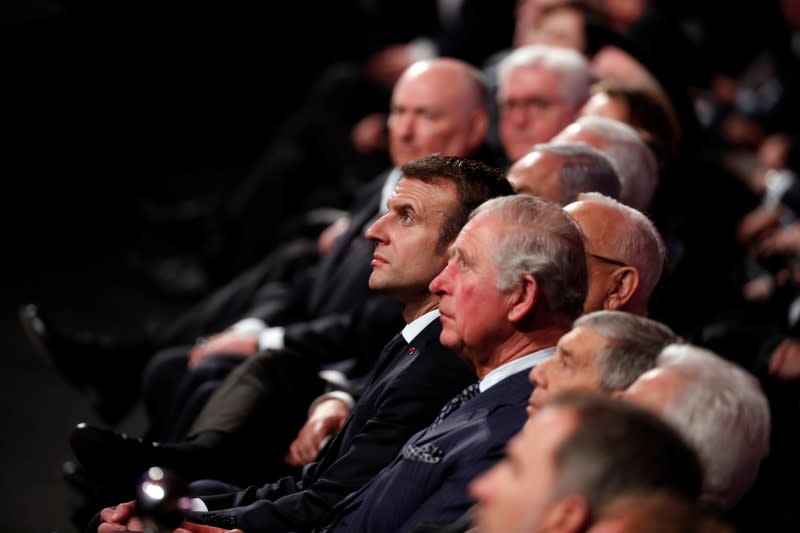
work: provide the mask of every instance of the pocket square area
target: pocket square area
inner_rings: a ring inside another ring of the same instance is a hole
[[[409,444],[404,447],[402,451],[403,457],[408,460],[430,463],[439,463],[445,453],[438,447],[430,443],[419,446]]]

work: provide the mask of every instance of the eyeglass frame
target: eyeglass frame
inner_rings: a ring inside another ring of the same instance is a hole
[[[620,267],[628,267],[629,265],[622,261],[591,253],[587,252],[586,255],[604,263]]]

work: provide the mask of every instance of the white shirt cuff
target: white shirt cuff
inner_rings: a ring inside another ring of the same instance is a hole
[[[345,392],[341,391],[334,391],[327,393],[320,396],[315,399],[310,406],[308,411],[309,417],[317,405],[324,401],[328,399],[337,399],[343,402],[352,410],[355,403],[354,398],[349,394]]]
[[[769,172],[766,177],[766,190],[763,199],[763,205],[770,207],[777,207],[780,203],[783,196],[786,192],[798,179],[796,175],[791,171],[786,168],[781,170],[774,170]]]
[[[208,509],[205,503],[199,498],[191,498],[191,511],[202,512],[208,512]]]
[[[285,345],[284,342],[285,328],[281,327],[269,327],[260,332],[258,342],[259,350],[276,350],[283,349]]]
[[[246,318],[235,323],[229,328],[230,331],[243,334],[255,336],[259,335],[263,331],[268,328],[266,324],[262,319],[251,317],[250,318]]]
[[[439,54],[435,43],[431,39],[423,38],[416,38],[409,42],[408,45],[409,54],[413,61],[425,60],[433,58]]]

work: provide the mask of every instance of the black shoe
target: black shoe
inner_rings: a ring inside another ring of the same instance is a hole
[[[162,466],[161,448],[159,444],[112,431],[80,423],[70,433],[70,445],[82,468],[80,479],[74,475],[76,483],[87,479],[102,481],[113,479],[129,484],[134,483],[152,466]]]
[[[116,424],[129,413],[136,401],[141,374],[148,357],[153,353],[154,349],[146,340],[131,342],[85,333],[71,333],[59,328],[41,312],[36,305],[28,304],[19,308],[19,321],[32,346],[49,362],[66,381],[90,396],[97,412],[102,420],[112,425]],[[129,394],[120,394],[120,390],[129,392]]]

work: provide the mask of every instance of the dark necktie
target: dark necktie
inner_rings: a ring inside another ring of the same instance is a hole
[[[405,347],[407,343],[401,332],[400,332],[387,343],[373,368],[370,376],[367,381],[368,385],[372,383],[385,373],[386,369],[391,366],[393,362],[397,359],[397,354],[401,348]]]
[[[455,397],[448,401],[434,420],[429,427],[429,429],[435,427],[446,417],[464,403],[472,399],[480,393],[478,381],[468,386]]]

